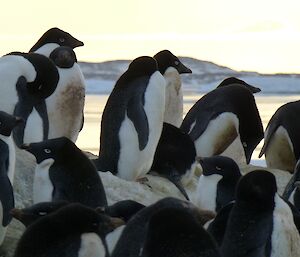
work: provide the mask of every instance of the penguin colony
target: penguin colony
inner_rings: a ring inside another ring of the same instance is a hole
[[[85,93],[85,83],[73,49],[84,44],[68,33],[57,28],[46,31],[28,53],[13,52],[0,58],[1,93],[0,102],[0,245],[5,240],[6,232],[13,218],[19,220],[26,228],[14,252],[14,257],[139,257],[184,257],[259,257],[300,256],[300,191],[299,130],[295,121],[300,102],[289,103],[279,108],[271,119],[265,132],[265,142],[260,155],[265,154],[268,166],[294,173],[281,196],[274,175],[270,172],[258,169],[244,175],[240,169],[241,162],[249,165],[253,151],[264,136],[264,132],[254,96],[260,89],[236,78],[226,78],[213,90],[198,100],[183,119],[183,98],[180,74],[193,72],[168,50],[163,50],[152,57],[144,56],[134,59],[124,73],[117,81],[104,109],[101,124],[100,149],[98,159],[91,160],[74,144],[84,123],[83,110]],[[149,173],[156,179],[173,184],[181,194],[163,198],[151,204],[143,204],[129,199],[108,204],[106,187],[99,174],[109,172],[123,180],[127,180],[138,185],[144,184],[154,191],[149,182]],[[16,147],[33,155],[36,160],[33,182],[33,205],[22,208],[15,206],[13,181],[15,172]],[[193,192],[186,191],[189,184],[196,180],[197,187]],[[233,159],[237,152],[241,152],[243,160]]]

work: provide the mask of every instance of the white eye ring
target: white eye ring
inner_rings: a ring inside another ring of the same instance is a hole
[[[38,214],[41,216],[43,216],[47,214],[47,212],[39,212]]]
[[[179,63],[178,61],[175,61],[175,64],[176,66],[180,64]]]
[[[65,40],[64,38],[59,38],[59,41],[63,43]]]
[[[48,154],[52,152],[51,151],[50,149],[44,149],[44,152]]]
[[[221,170],[221,168],[217,166],[216,165],[216,170]]]

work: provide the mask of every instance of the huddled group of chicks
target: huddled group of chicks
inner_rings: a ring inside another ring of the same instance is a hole
[[[265,133],[265,142],[260,155],[265,154],[268,167],[295,172],[281,197],[278,193],[275,175],[265,170],[256,170],[242,176],[238,163],[249,164],[254,150],[264,137],[264,130],[254,96],[260,89],[234,77],[224,79],[217,87],[197,101],[183,119],[183,98],[180,75],[193,72],[168,50],[160,51],[152,57],[144,56],[134,59],[117,81],[108,99],[102,115],[99,156],[92,161],[74,144],[84,124],[85,82],[73,49],[84,44],[59,28],[51,28],[41,37],[28,53],[13,52],[0,58],[0,175],[0,244],[4,240],[7,228],[13,217],[21,221],[27,228],[18,243],[14,257],[100,257],[104,256],[121,257],[221,256],[226,257],[300,256],[300,204],[299,197],[300,171],[297,118],[298,102],[287,104],[278,109],[270,121]],[[186,199],[167,197],[147,206],[129,199],[108,205],[106,191],[98,172],[109,172],[123,179],[147,184],[146,173],[162,177],[173,183]],[[23,149],[36,157],[36,164],[33,181],[33,205],[23,209],[14,208],[13,182],[16,158],[15,147]],[[184,189],[196,176],[198,180],[197,188],[192,196]]]

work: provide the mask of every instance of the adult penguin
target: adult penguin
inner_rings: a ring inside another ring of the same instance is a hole
[[[45,112],[45,106],[40,104],[45,98],[49,97],[54,91],[56,89],[59,78],[57,69],[51,60],[42,55],[34,53],[26,53],[14,52],[0,58],[0,77],[2,81],[0,92],[0,109],[10,114],[21,117],[25,123],[15,129],[14,134],[14,139],[17,145],[22,145],[24,138],[24,130],[29,116],[32,112],[36,112],[38,117],[42,117],[41,113]],[[42,118],[41,118],[35,122],[35,126],[40,123],[42,127]],[[43,140],[43,135],[37,131],[38,136]]]
[[[165,107],[164,122],[169,123],[177,127],[181,125],[183,117],[183,100],[182,85],[181,81],[180,74],[192,73],[191,69],[185,66],[179,59],[179,58],[174,55],[168,50],[163,50],[159,52],[153,57],[157,60],[159,70],[164,77],[166,81]]]
[[[47,140],[38,143],[24,144],[22,148],[34,155],[37,161],[37,165],[35,171],[33,194],[33,202],[35,203],[49,201],[55,201],[62,200],[72,202],[78,202],[94,208],[107,205],[107,200],[101,179],[96,170],[93,164],[88,158],[72,141],[65,137]]]
[[[193,105],[185,117],[181,126],[182,130],[190,135],[195,144],[197,156],[203,157],[207,157],[224,154],[232,158],[237,162],[244,162],[249,163],[254,149],[263,137],[263,127],[253,94],[253,91],[243,84],[239,82],[231,83],[231,79],[226,83],[205,95]],[[230,147],[235,140],[237,140],[239,149],[230,149]],[[241,154],[241,160],[236,157]],[[225,149],[227,153],[225,154]]]
[[[105,215],[99,214],[94,210],[90,208],[77,203],[74,203],[62,208],[57,211],[46,216],[40,219],[28,227],[19,241],[15,252],[14,257],[25,257],[29,256],[34,257],[41,257],[39,256],[50,257],[56,256],[65,257],[102,257],[109,256],[105,239],[106,234],[110,232],[119,225],[115,220]]]
[[[150,170],[153,160],[156,148],[162,131],[163,123],[165,100],[165,81],[158,69],[156,61],[152,57],[143,56],[132,61],[127,70],[119,79],[109,97],[103,112],[101,123],[101,129],[99,159],[94,161],[99,171],[109,171],[122,178],[128,180],[135,180],[141,178]]]
[[[11,135],[13,128],[19,125],[22,121],[21,119],[8,114],[4,112],[0,111],[0,218],[0,246],[4,239],[6,232],[7,226],[11,221],[12,217],[9,212],[14,206],[14,200],[13,187],[12,187],[15,169],[15,147]]]
[[[260,158],[264,153],[266,161],[268,167],[273,168],[284,170],[291,172],[293,172],[297,161],[300,157],[300,146],[299,142],[300,138],[299,136],[300,122],[298,125],[298,115],[300,112],[300,101],[296,101],[285,104],[278,109],[271,118],[267,126],[265,133],[265,137],[264,144],[259,155]]]

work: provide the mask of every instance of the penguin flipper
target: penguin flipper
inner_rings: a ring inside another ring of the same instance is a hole
[[[296,187],[295,182],[300,181],[300,158],[296,163],[293,176],[291,178],[286,186],[284,191],[282,195],[282,198],[287,201],[289,201],[289,198],[291,194],[295,188]]]
[[[82,131],[84,124],[84,111],[82,111],[82,116],[81,125],[79,131]]]
[[[265,154],[266,151],[268,147],[272,137],[275,132],[279,126],[280,125],[276,123],[278,122],[273,122],[272,119],[271,119],[266,130],[267,132],[268,130],[268,132],[264,140],[264,144],[260,152],[258,157],[261,158],[263,154]]]
[[[35,106],[36,110],[40,116],[42,120],[43,124],[43,140],[47,140],[48,139],[49,131],[49,122],[47,110],[46,104],[45,100],[43,100],[36,105]]]
[[[10,213],[10,210],[14,208],[14,201],[13,188],[11,183],[8,177],[6,176],[1,176],[0,179],[0,199],[2,206],[3,213],[2,226],[6,227],[10,222],[12,219],[12,217]]]
[[[133,123],[138,135],[139,145],[139,149],[142,150],[145,148],[148,142],[149,132],[149,128],[148,119],[144,109],[142,98],[141,96],[137,95],[130,99],[127,109],[127,115],[128,117]]]
[[[195,122],[196,122],[190,132],[188,132],[193,141],[197,140],[203,133],[206,129],[210,121],[216,118],[219,114],[220,113],[213,113],[215,112],[211,113],[201,114],[201,117],[196,119]]]
[[[18,80],[16,84],[16,88],[18,93],[19,98],[19,102],[16,104],[13,115],[16,116],[21,117],[24,121],[23,123],[13,129],[13,137],[16,144],[19,148],[23,143],[24,137],[24,132],[26,125],[27,119],[31,112],[33,108],[32,104],[29,104],[30,100],[29,99],[30,97],[27,90],[27,81],[25,77],[21,76]]]
[[[175,185],[178,189],[188,201],[190,200],[187,193],[186,192],[181,182],[181,178],[180,173],[179,175],[177,171],[172,171],[172,172],[166,175],[166,178]]]

